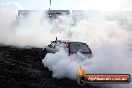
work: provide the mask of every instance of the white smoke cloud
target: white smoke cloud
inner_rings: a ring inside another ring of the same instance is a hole
[[[9,2],[11,3],[7,3],[0,6],[0,42],[1,44],[10,45],[15,45],[20,47],[25,46],[43,47],[46,45],[46,41],[45,40],[49,41],[51,37],[53,35],[50,32],[51,27],[48,22],[47,20],[46,22],[46,17],[44,16],[44,12],[42,11],[34,11],[26,17],[22,19],[18,18],[17,19],[18,10],[20,9],[18,5],[18,4]],[[49,31],[46,30],[50,29],[49,30]],[[48,37],[49,35],[50,37]]]
[[[73,55],[69,57],[67,52],[63,51],[65,50],[61,50],[55,54],[49,54],[44,58],[42,62],[43,62],[45,67],[48,67],[50,71],[53,71],[53,75],[51,76],[58,78],[68,77],[69,78],[74,79],[76,78],[77,70],[78,72],[77,68],[81,65],[83,66],[83,65],[87,66],[87,65],[91,64],[90,59],[89,60],[87,59],[86,61],[86,59],[83,61],[81,60],[83,56],[84,57],[82,54],[78,53],[77,55]],[[80,59],[79,57],[80,55]]]
[[[19,23],[16,22],[16,16],[19,8],[15,8],[13,4],[8,6],[1,5],[3,6],[0,6],[0,44],[19,46],[23,47],[27,46],[38,47],[43,47],[50,43],[50,41],[54,39],[57,35],[60,39],[66,39],[76,41],[85,42],[89,45],[93,52],[93,58],[88,60],[80,61],[78,60],[80,59],[75,56],[77,55],[69,57],[64,51],[57,52],[56,54],[47,54],[45,58],[43,60],[44,66],[48,67],[53,73],[53,77],[61,78],[66,77],[73,79],[75,79],[78,66],[81,65],[85,68],[88,73],[125,73],[132,74],[131,68],[132,54],[131,56],[132,51],[131,44],[132,44],[131,39],[132,41],[131,35],[132,31],[131,30],[132,16],[130,12],[117,12],[113,14],[113,12],[105,12],[98,15],[94,15],[99,13],[98,12],[92,13],[87,13],[89,14],[83,13],[85,17],[82,18],[84,19],[79,20],[80,15],[79,17],[77,14],[77,18],[73,20],[71,16],[62,16],[58,19],[52,21],[54,22],[50,22],[43,13],[43,11],[37,11],[33,12],[26,17],[22,19],[21,19]],[[117,87],[116,85],[113,86]],[[76,21],[75,23],[73,22]]]
[[[7,2],[9,3],[4,3],[0,5],[0,43],[5,43],[4,40],[6,40],[7,36],[9,40],[10,38],[12,35],[10,35],[14,32],[13,31],[11,27],[14,23],[15,18],[16,20],[16,16],[18,12],[19,8],[18,4],[14,3],[16,4],[13,3],[11,3]]]
[[[53,72],[53,75],[51,76],[58,78],[68,77],[69,78],[74,79],[76,78],[77,68],[81,65],[83,66],[86,71],[90,74],[96,74],[94,73],[101,74],[132,74],[131,68],[132,64],[131,59],[132,59],[131,52],[132,54],[131,47],[131,26],[131,13],[123,12],[124,13],[123,15],[119,13],[114,14],[110,14],[108,13],[103,16],[98,16],[99,18],[90,17],[77,21],[76,25],[72,26],[67,25],[67,23],[62,27],[61,27],[63,31],[62,33],[63,35],[62,39],[67,37],[66,36],[63,36],[68,33],[69,30],[71,34],[71,36],[66,38],[70,38],[70,40],[85,42],[89,45],[93,52],[93,57],[94,58],[81,61],[82,60],[78,61],[79,58],[75,56],[68,56],[66,55],[68,54],[61,50],[62,51],[55,53],[57,54],[47,54],[45,58],[42,61],[44,65],[44,66],[49,68],[49,70]],[[101,86],[108,86],[114,88],[119,88],[123,87],[128,88],[131,86],[131,82],[130,84],[122,85],[114,84],[116,85],[98,85]],[[58,24],[63,26],[62,22]]]

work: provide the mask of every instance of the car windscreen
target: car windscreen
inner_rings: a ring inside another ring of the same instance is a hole
[[[73,52],[78,52],[76,51],[83,52],[89,52],[90,49],[89,48],[87,44],[83,43],[79,43],[75,42],[76,43],[71,43],[70,47],[70,51]]]

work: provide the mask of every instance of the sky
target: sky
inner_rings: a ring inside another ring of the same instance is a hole
[[[53,9],[61,9],[59,10],[63,9],[78,10],[97,10],[108,11],[106,10],[110,11],[123,10],[128,11],[132,11],[132,0],[52,0],[52,4],[50,8]],[[51,0],[0,0],[0,4],[3,4],[9,2],[15,2],[19,4],[24,8],[21,9],[34,10],[42,10],[49,9],[50,3],[49,5],[50,1]]]

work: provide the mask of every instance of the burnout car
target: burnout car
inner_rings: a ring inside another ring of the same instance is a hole
[[[51,44],[44,48],[44,52],[45,54],[50,53],[56,53],[57,52],[62,48],[67,52],[68,56],[70,56],[74,54],[77,54],[79,52],[85,56],[87,56],[89,58],[93,57],[92,56],[92,52],[90,48],[86,43],[78,42],[69,41],[57,40],[57,37],[55,41],[51,41]]]

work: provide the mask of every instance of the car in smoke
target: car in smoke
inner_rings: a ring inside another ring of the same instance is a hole
[[[70,56],[74,54],[77,54],[79,52],[85,56],[89,58],[93,57],[92,56],[92,52],[90,48],[86,43],[78,42],[69,41],[57,40],[57,37],[55,41],[51,41],[51,44],[44,48],[43,52],[46,56],[47,53],[56,53],[57,52],[62,48],[67,52],[68,56]]]

